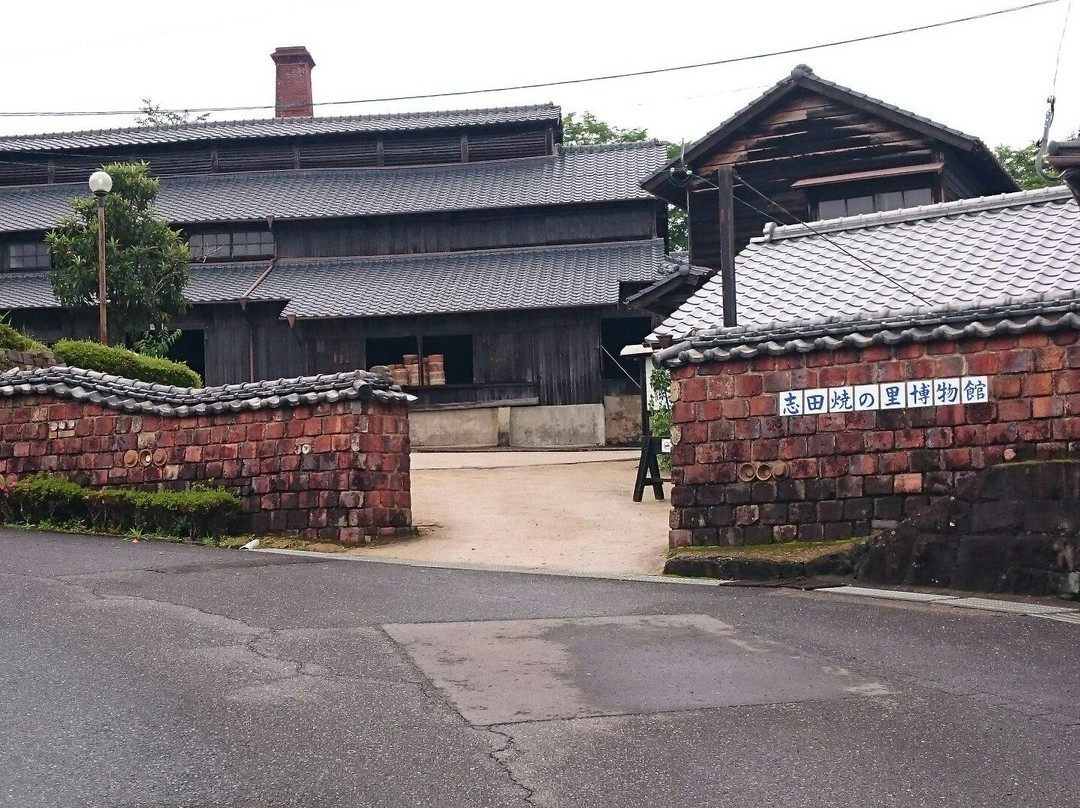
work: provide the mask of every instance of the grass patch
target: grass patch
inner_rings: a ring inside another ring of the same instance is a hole
[[[795,542],[762,544],[735,546],[692,546],[668,549],[666,558],[685,557],[726,558],[752,558],[786,562],[806,563],[825,556],[852,549],[866,541],[865,536],[850,539],[824,542]]]
[[[360,545],[321,540],[310,541],[293,536],[260,536],[260,549],[286,549],[335,554],[341,553]],[[241,547],[255,537],[249,536],[230,536],[220,541],[219,546],[235,549]]]

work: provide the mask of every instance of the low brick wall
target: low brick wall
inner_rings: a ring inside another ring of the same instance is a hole
[[[935,497],[946,495],[983,469],[1011,459],[1054,459],[1080,455],[1080,348],[1074,328],[1055,332],[872,346],[686,364],[673,369],[672,546],[758,543],[775,541],[840,539],[891,527],[900,519],[921,513]],[[944,379],[971,375],[988,376],[989,402],[815,415],[780,416],[777,395],[786,391],[918,379]],[[747,463],[765,479],[741,480],[738,471]]]
[[[362,373],[193,390],[155,386],[64,368],[43,371],[18,371],[0,375],[0,472],[10,480],[39,471],[53,472],[89,486],[181,489],[200,481],[215,481],[242,497],[244,528],[257,533],[296,533],[304,538],[361,541],[368,537],[411,533],[408,414],[406,397],[385,379]]]

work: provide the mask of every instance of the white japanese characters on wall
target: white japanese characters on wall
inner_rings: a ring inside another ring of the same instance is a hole
[[[939,379],[930,379],[811,389],[778,393],[778,413],[785,416],[807,415],[981,403],[989,401],[987,376],[970,376]]]

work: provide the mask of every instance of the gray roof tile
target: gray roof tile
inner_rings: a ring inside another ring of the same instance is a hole
[[[798,322],[763,331],[741,328],[723,329],[697,336],[657,352],[653,357],[656,364],[674,367],[678,365],[751,358],[761,355],[771,356],[846,348],[864,348],[878,344],[889,345],[937,340],[955,340],[967,337],[983,339],[997,335],[1010,335],[1038,331],[1048,332],[1066,329],[1080,330],[1080,296],[1071,290],[1063,295],[1046,294],[1022,300],[1006,300],[996,305],[964,308],[947,307],[925,312],[914,312],[852,322],[837,318],[802,323]]]
[[[251,300],[290,300],[281,315],[302,318],[365,317],[611,305],[619,304],[621,282],[651,282],[663,273],[664,245],[661,239],[647,241],[554,247],[480,251],[412,256],[299,260],[279,260],[266,280],[252,293]]]
[[[760,332],[793,322],[808,322],[839,318],[846,321],[868,319],[907,309],[988,305],[999,300],[1059,293],[1080,288],[1080,210],[1067,188],[1059,187],[811,223],[820,236],[800,225],[766,228],[766,237],[753,241],[736,259],[738,317],[741,329]],[[716,274],[649,337],[651,341],[660,336],[675,339],[722,327],[722,283]]]
[[[227,264],[195,264],[190,267],[190,282],[185,292],[187,299],[194,303],[224,302],[238,300],[259,278],[267,268],[268,261]],[[15,273],[0,273],[0,311],[23,309],[54,308],[58,305],[52,291],[47,272],[41,270]]]
[[[46,134],[0,137],[0,152],[11,153],[121,147],[125,146],[259,138],[290,137],[348,133],[403,131],[536,122],[559,123],[560,107],[551,104],[533,106],[336,117],[280,118],[239,121],[216,121],[165,126],[152,126]]]
[[[386,376],[363,370],[325,375],[262,381],[203,388],[191,388],[152,384],[73,367],[59,366],[51,368],[0,372],[0,396],[49,395],[89,402],[117,410],[177,417],[247,410],[270,409],[331,401],[373,398],[383,401],[409,402],[416,398],[405,393]]]
[[[179,224],[199,222],[260,221],[271,215],[278,219],[345,217],[651,199],[637,183],[665,160],[664,146],[654,142],[595,147],[570,147],[555,156],[417,168],[301,170],[164,177],[156,208],[162,217]],[[0,188],[0,232],[49,230],[70,207],[70,197],[87,195],[84,183]]]

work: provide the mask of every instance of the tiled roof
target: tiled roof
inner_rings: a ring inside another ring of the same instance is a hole
[[[740,127],[798,87],[870,106],[880,115],[971,152],[984,162],[998,177],[1003,189],[1016,188],[1016,184],[1002,167],[994,155],[981,139],[816,75],[808,65],[798,65],[784,78],[687,148],[682,156],[668,161],[643,181],[643,185],[655,191],[659,182],[666,179],[669,169],[685,161],[691,165],[703,154],[714,148]]]
[[[153,384],[71,367],[59,366],[45,369],[15,370],[0,374],[0,396],[49,395],[93,403],[113,409],[174,417],[288,407],[346,400],[373,398],[383,401],[408,402],[416,398],[405,393],[386,376],[363,370],[342,373],[199,388],[190,388]]]
[[[534,106],[355,116],[302,118],[298,117],[235,121],[210,122],[31,135],[0,137],[0,152],[32,152],[119,147],[126,146],[256,138],[293,137],[331,134],[419,130],[536,122],[559,123],[560,108],[552,103]]]
[[[417,168],[303,170],[195,175],[164,178],[156,207],[159,214],[173,223],[260,221],[271,215],[277,219],[346,217],[631,200],[652,198],[637,183],[665,160],[665,147],[651,141],[642,143],[568,148],[555,156]],[[85,183],[0,188],[0,232],[49,230],[70,207],[70,197],[87,195]]]
[[[975,307],[1008,299],[1060,293],[1080,288],[1080,210],[1066,187],[1059,187],[811,223],[816,233],[801,225],[766,228],[766,236],[755,240],[736,258],[737,310],[740,327],[748,333],[773,329],[792,322],[813,322],[834,318],[849,321],[870,319],[910,308]],[[648,338],[680,339],[693,333],[722,328],[722,282],[716,274]]]
[[[662,271],[664,248],[662,239],[644,241],[555,247],[493,250],[391,257],[278,260],[272,272],[251,295],[252,300],[289,300],[281,315],[302,318],[366,317],[588,306],[618,305],[621,282],[652,282]]]
[[[888,317],[851,322],[836,318],[803,323],[795,322],[775,329],[754,332],[743,328],[724,329],[698,336],[657,352],[654,356],[655,363],[672,367],[687,364],[752,358],[756,356],[868,347],[877,344],[889,345],[936,340],[955,340],[965,337],[985,339],[996,335],[1067,329],[1080,330],[1080,296],[1071,290],[1063,296],[1049,294],[1023,300],[1008,300],[997,305],[962,308],[947,307],[931,311],[898,313]]]
[[[234,301],[240,299],[253,285],[268,267],[268,261],[230,264],[195,264],[190,267],[190,282],[185,291],[186,298],[194,303],[208,303]],[[0,311],[24,309],[53,308],[58,307],[46,271],[27,271],[15,273],[0,273]]]
[[[302,318],[358,317],[614,305],[620,302],[620,283],[651,282],[666,272],[662,239],[642,241],[551,247],[489,250],[404,256],[276,260],[268,273],[269,261],[191,265],[191,282],[184,293],[193,304],[241,300],[288,302],[281,315]],[[46,272],[0,273],[0,311],[57,307]]]

